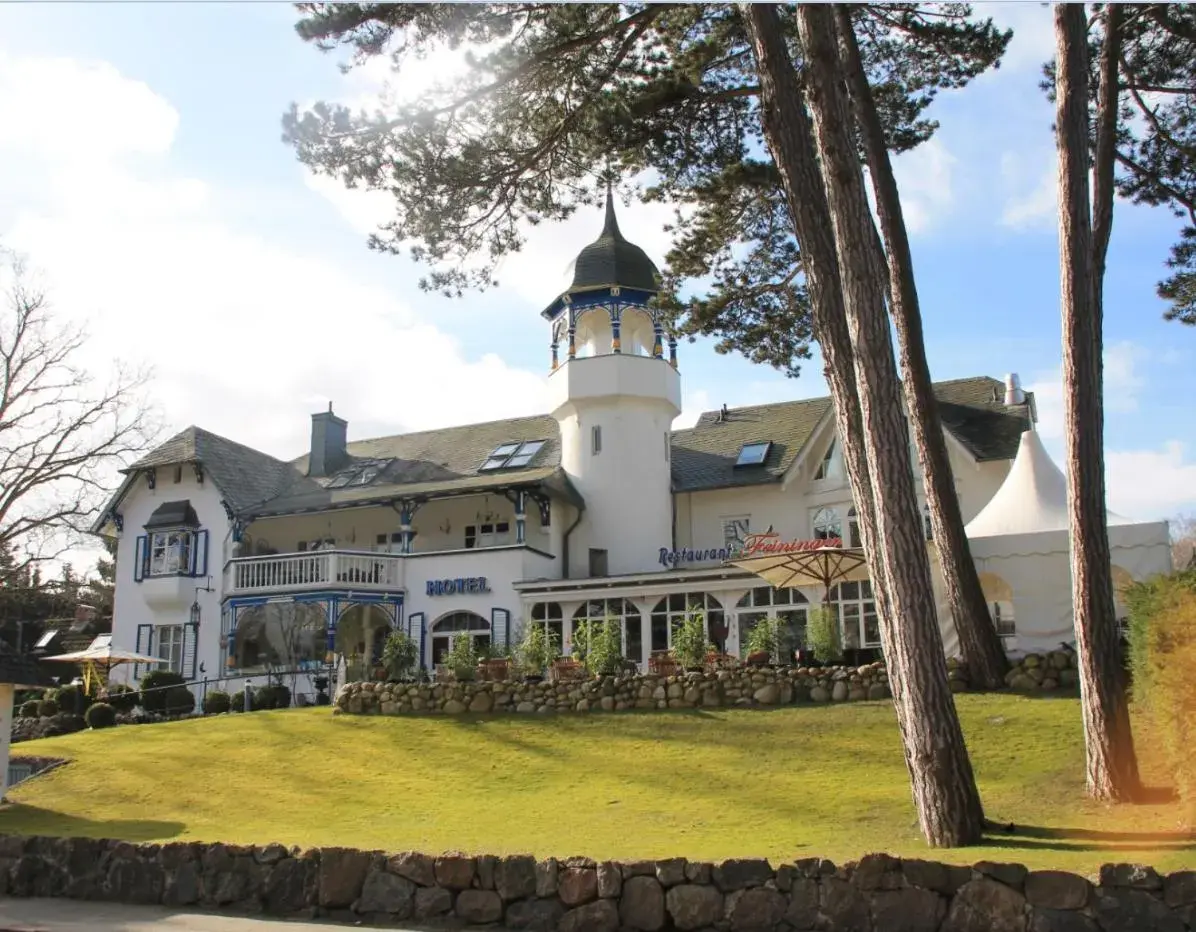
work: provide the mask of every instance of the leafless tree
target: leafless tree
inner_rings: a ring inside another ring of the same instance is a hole
[[[106,380],[99,380],[82,367],[79,359],[88,335],[77,326],[56,324],[45,290],[38,285],[22,257],[0,246],[0,281],[4,282],[0,316],[0,549],[12,553],[15,571],[57,557],[78,544],[119,480],[118,469],[147,448],[152,438],[143,392],[149,376],[116,364]]]
[[[1173,568],[1179,570],[1191,568],[1196,569],[1196,515],[1178,515],[1170,521],[1172,562]]]

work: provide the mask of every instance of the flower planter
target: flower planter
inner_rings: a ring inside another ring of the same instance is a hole
[[[748,655],[745,661],[748,665],[760,667],[770,665],[771,657],[768,652],[758,651]]]

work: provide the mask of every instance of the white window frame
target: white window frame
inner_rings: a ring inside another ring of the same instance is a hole
[[[724,546],[730,548],[737,544],[743,544],[743,538],[750,534],[750,515],[739,515],[735,516],[726,516],[719,518],[722,524],[724,537]]]
[[[843,539],[843,518],[838,506],[828,505],[815,508],[811,515],[811,535],[814,540]],[[838,533],[829,533],[832,527],[838,527]]]
[[[879,630],[879,618],[871,583],[868,579],[857,582],[837,583],[832,592],[832,599],[838,607],[842,643],[845,648],[857,648],[868,649],[882,647]],[[866,621],[870,618],[875,619],[877,628],[877,637],[873,640],[868,639]],[[858,595],[850,598],[841,597],[844,586],[854,586]],[[848,637],[848,628],[850,624],[855,633],[854,643]]]
[[[183,675],[184,654],[183,656],[185,626],[180,624],[156,626],[155,632],[154,655],[166,663],[154,665],[153,669],[164,670]]]
[[[482,549],[510,545],[512,541],[511,522],[507,520],[501,520],[466,526],[465,530],[466,544],[466,549]],[[468,541],[472,529],[474,541],[471,545]],[[506,528],[501,532],[499,528]]]
[[[147,576],[153,577],[187,575],[191,568],[192,550],[195,544],[195,535],[193,530],[176,528],[152,531],[148,535],[147,545],[149,552]]]

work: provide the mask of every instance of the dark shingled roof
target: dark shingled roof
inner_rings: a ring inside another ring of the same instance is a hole
[[[352,462],[320,482],[323,488],[295,491],[252,511],[256,514],[283,513],[378,496],[386,489],[412,496],[465,492],[521,483],[542,483],[568,497],[577,497],[560,467],[561,455],[558,423],[552,416],[540,415],[351,442],[346,447]],[[479,472],[479,468],[499,445],[521,441],[544,441],[544,445],[525,467]],[[375,475],[368,483],[334,487],[336,477],[359,472],[365,464],[378,467]],[[301,473],[306,472],[308,455],[292,460],[291,467]]]
[[[615,214],[612,195],[608,192],[604,227],[599,238],[582,250],[576,259],[570,292],[613,286],[636,289],[655,293],[658,289],[659,270],[641,247],[627,241],[620,232]]]
[[[216,484],[230,506],[237,512],[288,492],[319,489],[317,485],[283,461],[195,426],[191,426],[169,439],[124,472],[130,473],[146,468],[179,464],[199,463]]]
[[[724,421],[717,411],[703,413],[693,428],[673,432],[672,474],[674,491],[683,492],[763,484],[779,481],[812,436],[817,425],[831,410],[830,397],[731,409]],[[983,377],[937,382],[934,387],[943,425],[978,461],[1012,459],[1017,451],[1021,433],[1029,426],[1026,410],[1004,406],[1004,384],[996,379]],[[744,443],[772,441],[765,463],[759,466],[735,467],[735,462]]]
[[[246,516],[265,516],[412,497],[478,492],[517,485],[537,485],[568,500],[581,501],[562,469],[559,427],[553,416],[539,415],[349,442],[350,463],[331,476],[317,480],[306,478],[307,454],[287,463],[193,427],[172,438],[132,468],[200,461],[236,511]],[[820,421],[831,412],[831,399],[822,398],[730,409],[725,421],[717,411],[703,413],[694,427],[673,432],[671,461],[674,492],[687,492],[779,482],[812,437]],[[1003,382],[982,377],[935,383],[944,426],[979,461],[1014,458],[1027,421],[1026,409],[1008,408],[1003,404]],[[484,472],[478,470],[495,449],[506,442],[542,440],[544,445],[525,467]],[[771,445],[763,465],[735,467],[743,444],[768,441]],[[337,477],[360,473],[366,466],[374,471],[367,481],[334,487]]]

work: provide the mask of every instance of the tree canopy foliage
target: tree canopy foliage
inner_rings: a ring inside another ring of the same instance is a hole
[[[307,166],[351,186],[386,191],[393,197],[395,213],[369,240],[372,248],[396,253],[407,250],[430,269],[423,286],[452,295],[493,285],[497,260],[522,246],[525,226],[568,218],[578,207],[596,203],[609,179],[649,178],[643,197],[677,206],[661,304],[671,311],[679,334],[717,336],[719,352],[737,351],[795,376],[810,350],[809,304],[797,244],[775,168],[763,144],[754,61],[739,14],[732,5],[648,4],[399,4],[300,3],[299,35],[319,48],[350,50],[349,67],[386,55],[398,73],[433,47],[468,48],[469,70],[415,98],[367,112],[324,101],[284,116],[284,136]],[[960,87],[999,61],[1012,34],[973,17],[969,4],[880,4],[851,7],[861,54],[892,151],[905,152],[929,138],[938,126],[925,112],[941,90]],[[788,14],[781,20],[796,61],[800,59],[796,24]]]
[[[1117,164],[1116,193],[1136,203],[1167,208],[1184,221],[1166,264],[1170,272],[1158,285],[1158,295],[1170,305],[1164,318],[1196,326],[1196,10],[1189,4],[1123,4],[1121,8],[1118,66],[1118,118],[1114,158]],[[1096,118],[1100,63],[1106,35],[1103,5],[1095,4],[1088,20],[1092,146],[1096,146]],[[1043,88],[1054,97],[1054,63],[1046,65]]]

